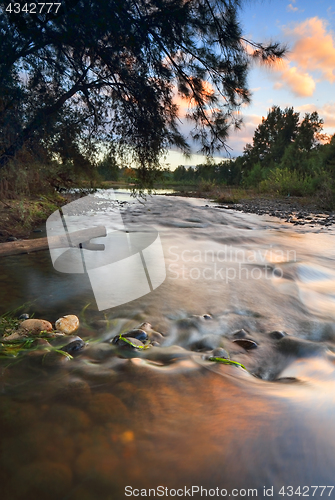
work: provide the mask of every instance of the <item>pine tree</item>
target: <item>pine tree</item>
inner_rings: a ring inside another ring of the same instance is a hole
[[[251,99],[246,80],[250,62],[253,58],[270,61],[282,56],[286,49],[275,43],[265,45],[244,39],[238,19],[240,0],[64,0],[47,11],[38,4],[37,12],[31,12],[32,4],[0,0],[0,86],[10,71],[21,75],[20,86],[29,93],[18,102],[24,106],[21,128],[2,150],[0,156],[1,169],[31,137],[46,136],[56,121],[61,119],[64,106],[80,115],[83,130],[89,138],[108,140],[116,157],[130,157],[137,162],[144,177],[146,172],[156,165],[163,150],[173,144],[185,151],[190,149],[178,126],[178,109],[174,100],[176,94],[187,100],[189,107],[188,118],[195,124],[191,137],[199,143],[203,152],[209,154],[225,146],[230,125],[240,127],[240,120],[234,112]]]

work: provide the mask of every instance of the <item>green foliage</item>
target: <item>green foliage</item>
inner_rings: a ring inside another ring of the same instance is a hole
[[[105,155],[105,156],[98,165],[97,170],[102,180],[109,181],[117,181],[119,177],[120,171],[120,170],[114,158],[109,156],[110,155]]]
[[[260,163],[263,168],[271,169],[276,167],[284,160],[284,167],[293,170],[297,169],[299,162],[304,155],[314,149],[317,144],[317,138],[322,129],[323,120],[320,119],[317,112],[307,113],[299,125],[299,113],[295,112],[293,108],[288,108],[281,110],[278,106],[274,106],[269,112],[266,119],[264,117],[261,123],[255,131],[252,145],[247,143],[241,162],[244,172],[248,172],[253,169],[256,164]]]
[[[215,200],[217,203],[224,204],[232,204],[239,203],[241,199],[244,199],[248,197],[247,193],[244,189],[240,188],[227,188],[216,197]]]
[[[300,196],[311,195],[314,193],[317,182],[317,180],[310,176],[301,177],[297,171],[292,171],[287,168],[283,168],[276,167],[270,174],[267,180],[262,181],[260,184],[260,190],[264,192],[274,192],[286,196]]]
[[[246,369],[244,365],[240,363],[229,359],[217,357],[209,357],[208,360],[214,362],[220,363],[222,364],[233,365],[238,367],[242,367],[245,371]]]
[[[317,112],[307,113],[299,123],[299,113],[295,113],[292,107],[281,110],[278,106],[274,106],[256,129],[253,140],[253,144],[247,144],[243,155],[235,160],[236,169],[240,171],[242,182],[245,187],[256,187],[262,192],[271,192],[286,196],[314,196],[320,207],[332,210],[335,206],[335,192],[333,179],[335,172],[335,136],[331,137],[328,144],[320,144],[326,137],[322,132],[323,120],[319,117]]]
[[[249,172],[244,176],[243,181],[243,185],[246,187],[258,187],[260,183],[265,177],[265,169],[263,169],[260,162],[257,162]]]
[[[252,145],[247,144],[244,151],[244,170],[251,170],[255,164],[259,162],[268,168],[275,164],[280,162],[286,147],[296,138],[298,131],[298,127],[299,113],[295,113],[292,107],[281,110],[278,106],[274,106],[269,112],[267,118],[263,118],[261,123],[255,131]]]
[[[200,164],[195,167],[186,167],[182,165],[177,167],[177,168],[173,173],[173,179],[178,182],[182,181],[186,183],[197,184],[206,180],[209,184],[224,185],[236,185],[240,182],[241,174],[240,166],[235,161],[229,160],[224,160],[218,163],[212,163]]]
[[[215,187],[215,183],[214,181],[206,180],[201,179],[198,185],[198,190],[201,192],[211,192]]]

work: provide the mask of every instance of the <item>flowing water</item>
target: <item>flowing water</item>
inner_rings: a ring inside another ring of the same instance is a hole
[[[206,201],[156,196],[141,204],[123,193],[116,193],[121,204],[111,200],[112,209],[121,210],[123,220],[130,224],[146,224],[158,231],[163,248],[166,270],[166,280],[150,293],[128,303],[102,311],[98,310],[87,274],[64,274],[54,269],[48,251],[3,258],[0,264],[0,313],[27,303],[25,311],[53,322],[61,315],[77,314],[81,323],[78,334],[88,345],[71,360],[38,351],[3,362],[0,381],[1,467],[1,499],[110,500],[136,496],[193,498],[234,496],[238,498],[271,496],[275,498],[307,496],[334,498],[335,442],[334,414],[335,404],[335,254],[334,231],[317,226],[294,229],[274,217],[253,215],[221,209]],[[119,348],[110,342],[117,335],[138,327],[143,323],[155,345],[148,349]],[[207,359],[219,348],[223,348],[238,365],[227,365]],[[255,341],[258,348],[248,349],[233,340],[243,338]],[[116,291],[124,284],[110,277],[109,288]]]

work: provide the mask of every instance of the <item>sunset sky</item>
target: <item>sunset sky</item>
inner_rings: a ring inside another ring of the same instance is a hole
[[[246,143],[251,142],[255,129],[274,104],[283,108],[293,106],[303,117],[306,112],[318,111],[319,115],[324,121],[324,133],[335,134],[335,5],[329,0],[309,1],[303,0],[253,0],[245,3],[240,17],[246,38],[255,41],[278,41],[287,44],[289,50],[282,62],[271,67],[255,65],[249,73],[248,81],[252,96],[251,105],[243,108],[244,125],[241,131],[230,134],[227,143],[232,149],[231,153],[233,157],[241,154]],[[194,156],[188,161],[177,152],[173,152],[165,159],[172,169],[181,164],[196,164],[202,161],[201,157]]]

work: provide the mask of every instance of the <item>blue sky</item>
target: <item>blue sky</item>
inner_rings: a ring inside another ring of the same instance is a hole
[[[282,108],[294,106],[295,111],[299,111],[302,119],[306,112],[318,111],[319,115],[324,121],[324,132],[331,135],[335,133],[335,4],[328,0],[311,1],[295,0],[248,0],[242,9],[240,19],[246,38],[257,42],[273,40],[287,44],[289,50],[283,61],[272,67],[256,65],[252,67],[248,77],[248,84],[252,94],[252,104],[242,109],[244,124],[241,131],[232,133],[226,142],[232,150],[231,155],[236,156],[242,154],[245,144],[252,141],[254,130],[274,104]],[[203,159],[199,156],[193,157],[188,161],[180,154],[174,152],[165,160],[173,169],[180,164],[197,164]]]

